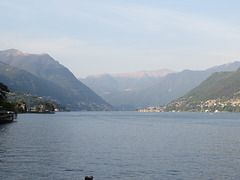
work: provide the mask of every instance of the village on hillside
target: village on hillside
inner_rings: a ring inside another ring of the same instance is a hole
[[[240,112],[240,99],[238,98],[227,99],[223,99],[217,98],[219,99],[215,99],[203,101],[196,101],[189,103],[187,103],[186,99],[184,99],[181,101],[173,102],[165,106],[151,107],[140,109],[139,108],[138,112]]]

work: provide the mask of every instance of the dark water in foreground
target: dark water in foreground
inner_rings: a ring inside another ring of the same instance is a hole
[[[70,112],[68,113],[57,113],[53,115],[23,114],[19,116],[16,122],[10,124],[0,125],[0,179],[78,179],[83,180],[85,176],[94,176],[94,180],[117,179],[126,180],[130,179],[137,180],[180,179],[240,179],[240,114],[233,114],[183,113],[148,113],[126,112]]]

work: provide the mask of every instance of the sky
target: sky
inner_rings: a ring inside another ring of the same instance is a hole
[[[240,0],[234,0],[118,0],[0,0],[0,50],[13,49],[17,49],[24,53],[36,54],[47,53],[61,64],[68,68],[75,76],[84,78],[89,75],[109,73],[114,74],[147,70],[151,71],[166,68],[175,71],[181,71],[185,69],[196,70],[203,70],[218,65],[240,60]]]

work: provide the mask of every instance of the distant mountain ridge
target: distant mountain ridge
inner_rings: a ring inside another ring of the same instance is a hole
[[[103,76],[108,75],[116,78],[121,77],[135,78],[150,77],[158,77],[156,78],[166,76],[167,74],[174,73],[174,71],[167,69],[159,69],[161,70],[151,71],[140,71],[127,73],[111,74],[103,74],[95,75],[91,75],[87,77],[86,76],[86,80],[88,78],[99,78]]]
[[[93,90],[104,99],[108,101],[109,99],[118,95],[124,92],[129,92],[137,89],[142,88],[152,83],[161,77],[163,77],[169,74],[174,73],[174,71],[167,69],[159,69],[161,70],[153,71],[141,71],[129,73],[113,74],[107,74],[95,75],[89,76],[84,79],[79,79]],[[113,103],[117,106],[119,104]]]
[[[14,49],[10,50],[0,51],[0,61],[1,61],[9,65],[26,71],[30,73],[40,79],[50,82],[58,88],[62,95],[58,97],[58,101],[59,100],[67,99],[64,102],[67,107],[73,110],[113,110],[114,108],[97,95],[89,88],[77,79],[67,68],[60,64],[48,55],[46,54],[37,54],[39,55],[31,54],[26,54]],[[46,90],[45,93],[48,90],[49,86],[45,86]],[[53,92],[50,96],[55,96]]]
[[[235,62],[213,67],[205,70],[199,71],[185,70],[181,72],[175,73],[170,73],[163,77],[159,77],[149,84],[146,84],[141,87],[137,87],[136,89],[132,89],[128,91],[117,91],[104,94],[101,94],[97,91],[102,98],[111,104],[118,107],[126,106],[127,107],[143,108],[151,106],[157,106],[166,105],[172,101],[184,95],[194,88],[207,78],[214,72],[229,71],[236,71],[240,66],[240,62],[236,61]],[[107,87],[111,87],[115,86],[113,77],[109,76],[105,76],[105,80],[104,83],[96,83],[94,88],[94,83],[92,82],[91,88],[101,90]]]

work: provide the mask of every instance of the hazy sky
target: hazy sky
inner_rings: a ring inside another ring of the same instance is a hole
[[[240,60],[240,0],[0,0],[0,17],[1,21],[0,32],[0,50],[14,48],[26,53],[47,53],[62,64],[68,68],[78,77],[85,77],[92,74],[133,72],[143,70],[155,70],[166,68],[177,71],[185,69],[199,70],[234,61]]]

